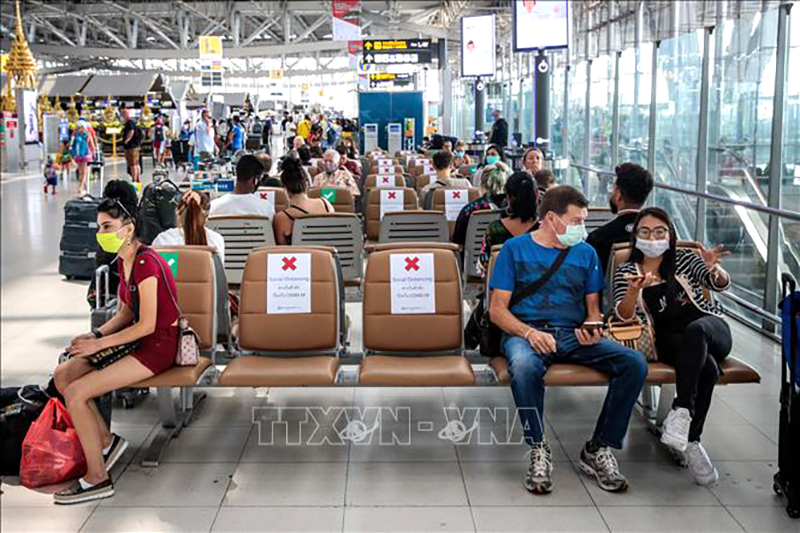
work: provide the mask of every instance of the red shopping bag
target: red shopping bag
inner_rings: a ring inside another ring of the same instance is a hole
[[[34,488],[55,484],[82,476],[86,471],[87,466],[83,450],[66,408],[58,399],[51,398],[39,417],[30,427],[23,442],[20,469],[20,481],[25,487]]]

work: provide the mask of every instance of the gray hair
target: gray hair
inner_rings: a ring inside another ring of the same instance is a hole
[[[340,160],[340,156],[339,152],[334,149],[328,148],[324,153],[323,157],[330,155],[333,156],[333,162],[337,164],[338,164]]]

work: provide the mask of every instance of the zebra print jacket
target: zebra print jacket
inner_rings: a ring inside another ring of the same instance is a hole
[[[730,277],[728,276],[725,284],[719,286],[715,282],[715,277],[702,258],[692,250],[678,248],[676,252],[676,280],[689,297],[694,305],[702,312],[709,315],[722,316],[721,306],[711,298],[705,297],[704,290],[719,292],[726,290],[730,285]],[[625,320],[619,315],[618,308],[625,296],[629,284],[625,277],[627,275],[634,275],[643,273],[637,263],[626,261],[619,266],[615,272],[613,280],[613,290],[614,312],[618,320]],[[653,324],[640,290],[636,305],[636,313],[645,322]]]

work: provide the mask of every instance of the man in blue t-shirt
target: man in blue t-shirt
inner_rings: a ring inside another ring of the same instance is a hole
[[[539,207],[540,230],[511,239],[504,244],[496,260],[490,281],[491,297],[490,313],[492,321],[503,330],[502,351],[508,361],[512,392],[524,430],[526,442],[531,445],[530,464],[524,484],[531,493],[544,494],[552,491],[552,454],[544,436],[544,376],[550,364],[559,362],[588,366],[609,376],[610,382],[607,395],[593,435],[581,451],[579,466],[584,473],[595,478],[602,489],[613,492],[626,491],[628,484],[609,448],[621,448],[631,413],[647,374],[647,363],[640,353],[603,338],[599,329],[592,324],[603,320],[599,308],[599,294],[604,286],[602,270],[595,250],[584,242],[588,202],[580,192],[569,186],[559,186],[549,190]],[[562,253],[566,253],[560,266],[537,291],[509,308],[513,293],[535,282],[553,267]]]
[[[229,135],[228,145],[232,154],[234,154],[238,151],[244,149],[245,131],[244,127],[241,125],[241,121],[238,115],[233,117],[232,121],[233,123]]]

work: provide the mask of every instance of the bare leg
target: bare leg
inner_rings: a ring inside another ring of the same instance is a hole
[[[80,357],[71,359],[57,366],[53,376],[57,390],[64,396],[69,385],[86,375],[95,370],[87,363],[85,358]],[[94,401],[91,401],[87,403],[93,414],[96,418],[101,437],[102,448],[104,448],[110,445],[112,437],[109,429],[101,415]]]
[[[79,189],[80,193],[83,193],[87,191],[86,183],[87,179],[87,165],[84,161],[78,164],[78,168],[80,180],[80,184]]]
[[[101,370],[88,373],[67,387],[65,398],[68,410],[82,446],[87,462],[87,474],[83,477],[89,484],[96,484],[108,478],[102,454],[101,432],[96,415],[88,405],[93,399],[106,393],[132,384],[152,376],[153,372],[143,365],[132,356],[127,356],[119,361]]]

